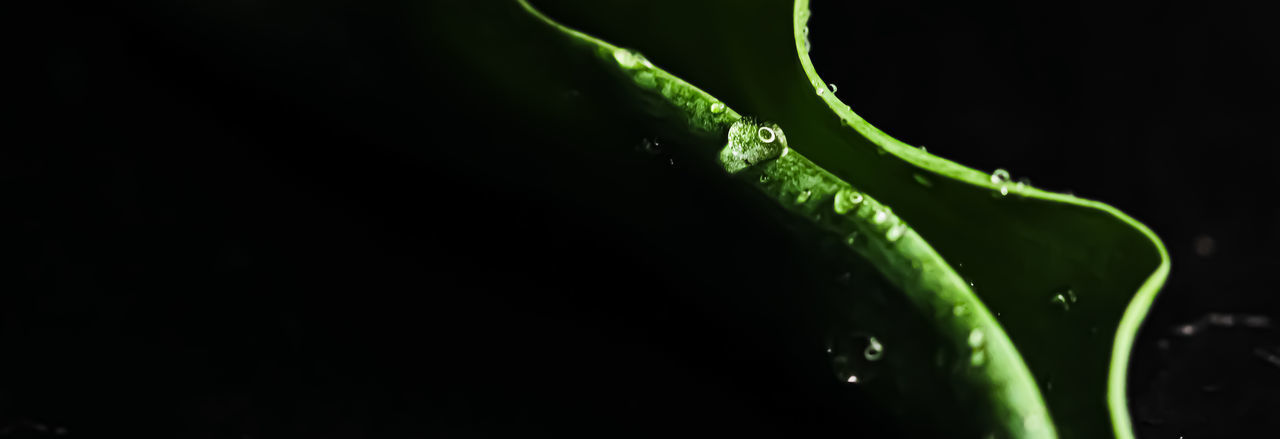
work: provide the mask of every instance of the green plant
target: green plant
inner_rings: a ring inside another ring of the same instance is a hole
[[[958,437],[1132,438],[1124,395],[1126,365],[1136,330],[1170,269],[1166,251],[1150,230],[1108,205],[1013,182],[1006,171],[979,172],[890,138],[850,110],[819,77],[807,55],[808,0],[766,2],[748,7],[732,0],[700,2],[642,2],[615,4],[538,4],[539,10],[524,1],[494,4],[441,3],[434,12],[439,29],[451,29],[446,19],[475,26],[441,41],[503,95],[547,124],[602,133],[642,131],[678,144],[681,157],[749,188],[804,240],[838,242],[831,258],[863,269],[849,294],[872,298],[846,311],[852,329],[833,332],[831,348],[840,378],[855,380],[863,367],[892,369],[891,377],[865,387],[904,416],[928,416]],[[555,98],[567,89],[590,103]],[[609,117],[587,115],[604,108]]]

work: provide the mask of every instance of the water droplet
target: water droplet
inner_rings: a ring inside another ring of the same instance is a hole
[[[720,102],[715,102],[710,105],[710,112],[714,114],[719,114],[725,112],[725,105]]]
[[[953,306],[952,311],[953,315],[957,317],[964,316],[967,312],[967,306],[962,304]]]
[[[983,331],[979,328],[975,328],[970,331],[968,338],[968,343],[971,348],[976,349],[980,349],[984,348],[985,344],[985,335]]]
[[[990,175],[990,182],[993,184],[999,184],[1006,183],[1010,181],[1010,175],[1008,171],[1003,169],[997,169]]]
[[[652,65],[644,56],[637,52],[622,48],[617,48],[612,52],[615,59],[621,67],[629,69],[635,69],[643,67],[652,67]]]
[[[863,352],[865,358],[869,361],[877,361],[881,359],[884,352],[883,345],[873,336],[869,338],[868,345]]]
[[[1002,196],[1007,196],[1009,192],[1008,186],[1006,185],[1002,185],[999,187],[999,191],[1001,195]]]
[[[884,355],[884,346],[877,338],[863,332],[852,333],[833,337],[828,340],[827,350],[836,378],[844,382],[854,383],[863,382],[874,377],[875,372],[871,364],[881,360]]]
[[[830,90],[830,92],[834,94],[837,90],[837,86],[833,83],[829,83],[828,86]]]
[[[833,205],[833,209],[840,214],[844,214],[855,208],[864,201],[863,195],[855,191],[846,189],[838,192],[835,197]]]
[[[655,89],[658,85],[657,77],[652,72],[646,71],[641,71],[634,75],[633,79],[638,86],[647,89]]]
[[[984,350],[976,350],[971,353],[970,358],[970,364],[975,367],[979,367],[985,364],[986,355]]]
[[[873,218],[873,222],[877,224],[882,223],[888,219],[888,212],[884,210],[877,210]]]
[[[760,127],[757,131],[757,135],[760,141],[767,143],[771,143],[775,141],[777,136],[773,129],[768,127]]]
[[[802,30],[802,33],[807,36],[809,33],[809,29],[806,25]]]
[[[890,228],[886,235],[886,239],[890,242],[895,242],[899,239],[904,235],[907,228],[906,224],[899,222]]]
[[[1072,304],[1076,303],[1077,297],[1071,288],[1066,290],[1066,291],[1054,294],[1050,300],[1051,304],[1065,311],[1069,311]]]
[[[818,95],[822,95],[828,90],[824,87],[821,87],[821,86],[816,89],[816,94]]]
[[[973,328],[968,337],[968,344],[971,348],[970,363],[972,366],[977,367],[983,365],[985,362],[986,357],[985,352],[985,335],[981,329]]]
[[[805,190],[796,196],[795,203],[803,203],[807,201],[811,196],[811,190]]]

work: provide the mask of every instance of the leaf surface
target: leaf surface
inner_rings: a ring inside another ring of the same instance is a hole
[[[552,20],[525,4],[470,6],[447,2],[433,16],[475,25],[462,38],[444,39],[502,94],[533,112],[552,112],[546,123],[607,133],[643,131],[678,141],[687,157],[750,188],[818,252],[822,242],[837,242],[830,258],[852,266],[867,265],[847,293],[856,297],[832,320],[837,346],[847,323],[874,334],[885,349],[879,365],[893,377],[865,385],[905,418],[922,417],[953,423],[973,437],[1132,437],[1124,396],[1125,370],[1136,330],[1168,272],[1168,257],[1158,239],[1145,227],[1106,204],[1033,188],[1000,175],[970,169],[897,141],[868,124],[828,90],[808,59],[805,23],[809,14],[808,1],[743,3],[730,1],[686,2],[537,2]],[[567,90],[582,94],[589,103],[568,104],[549,97]],[[503,53],[485,52],[467,43],[485,43]],[[777,139],[762,143],[770,130]],[[858,256],[847,261],[841,252]],[[845,88],[875,85],[843,84]]]

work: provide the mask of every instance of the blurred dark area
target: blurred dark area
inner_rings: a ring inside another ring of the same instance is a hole
[[[818,328],[805,326],[813,298],[797,283],[813,264],[801,257],[764,261],[759,257],[788,250],[788,235],[739,220],[754,204],[720,195],[723,183],[660,151],[641,161],[591,154],[559,155],[556,142],[590,134],[548,133],[520,123],[519,109],[473,97],[486,86],[444,64],[418,21],[428,9],[410,1],[370,4],[331,0],[264,3],[51,1],[26,4],[7,17],[26,31],[13,68],[25,76],[14,133],[0,152],[0,189],[8,207],[0,222],[4,285],[0,289],[0,437],[489,437],[549,433],[574,436],[742,435],[891,437],[889,426],[840,423],[852,413],[875,420],[876,406],[828,385]],[[1012,2],[955,5],[818,1],[810,24],[815,66],[855,111],[898,139],[981,170],[1004,168],[1039,187],[1106,201],[1148,225],[1164,240],[1175,265],[1136,346],[1130,377],[1131,407],[1139,437],[1236,437],[1280,427],[1280,300],[1267,275],[1280,266],[1280,205],[1274,202],[1280,63],[1276,26],[1252,3],[1066,4],[1034,7]]]

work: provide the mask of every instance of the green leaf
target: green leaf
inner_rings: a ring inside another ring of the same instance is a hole
[[[570,145],[565,148],[604,147],[640,131],[675,141],[680,155],[709,173],[727,174],[815,251],[850,269],[852,286],[838,290],[854,298],[837,300],[830,345],[841,379],[874,370],[882,378],[860,384],[903,418],[933,420],[907,430],[960,437],[1132,438],[1124,393],[1127,357],[1140,322],[1169,271],[1168,256],[1159,240],[1144,226],[1107,205],[1010,181],[1006,172],[979,172],[897,141],[867,123],[827,89],[806,55],[807,0],[764,2],[747,7],[733,0],[697,2],[538,3],[550,19],[524,3],[445,2],[431,6],[433,36],[499,95],[553,129],[588,131],[600,144]],[[580,99],[559,99],[567,91]]]

